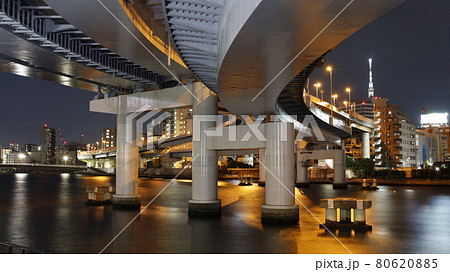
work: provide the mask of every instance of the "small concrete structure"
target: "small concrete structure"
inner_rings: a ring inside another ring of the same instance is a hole
[[[88,195],[88,199],[86,203],[88,205],[99,205],[97,206],[113,204],[112,203],[112,199],[113,187],[111,186],[89,186],[91,187],[86,187],[86,191]]]
[[[372,201],[368,200],[359,200],[352,198],[338,198],[334,199],[321,199],[319,205],[321,208],[325,208],[325,224],[320,224],[320,229],[325,227],[330,230],[341,229],[368,230],[372,230],[372,226],[366,224],[366,217],[365,210],[370,208],[372,205]],[[352,211],[353,213],[353,221],[352,218]]]
[[[376,179],[363,179],[362,184],[362,185],[361,189],[366,190],[378,190],[377,183]]]
[[[250,186],[254,185],[252,183],[252,177],[250,176],[241,176],[240,179],[240,183],[237,185],[242,186]]]
[[[333,159],[334,163],[333,186],[334,189],[347,189],[347,181],[345,175],[346,168],[345,155],[345,151],[341,149],[329,150],[307,150],[303,149],[297,151],[297,172],[296,187],[309,187],[308,172],[308,161],[316,159]]]

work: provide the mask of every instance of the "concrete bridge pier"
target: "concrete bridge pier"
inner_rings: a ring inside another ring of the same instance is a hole
[[[263,223],[297,223],[299,220],[299,207],[295,203],[295,181],[294,174],[295,169],[294,146],[294,128],[292,123],[273,122],[266,124],[266,138],[267,138],[265,155],[266,163],[265,203],[262,207],[261,219]]]
[[[296,164],[297,170],[296,187],[306,188],[309,187],[310,184],[308,178],[308,161],[305,161],[297,160],[297,166]]]
[[[118,96],[117,115],[117,137],[116,142],[117,146],[116,151],[116,194],[113,195],[112,199],[113,207],[118,208],[140,208],[141,198],[138,192],[138,148],[136,144],[136,137],[133,137],[133,133],[135,129],[136,124],[131,121],[127,124],[127,117],[128,113],[127,104],[127,95]]]
[[[362,158],[370,158],[370,136],[368,132],[362,132]]]
[[[195,84],[193,90],[194,95],[197,99],[193,98],[193,105],[194,123],[193,132],[192,155],[192,198],[188,204],[188,214],[191,216],[208,216],[221,214],[221,200],[217,199],[218,165],[217,149],[207,149],[205,129],[216,127],[216,121],[200,121],[197,128],[195,120],[196,116],[205,115],[218,115],[218,96],[202,85]]]
[[[266,164],[265,159],[265,150],[264,148],[260,148],[259,151],[259,176],[258,185],[260,186],[264,186],[266,177],[265,178],[266,170],[264,166]]]
[[[346,168],[345,155],[345,151],[342,149],[338,150],[335,150],[334,165],[334,175],[333,188],[336,189],[344,189],[348,188],[345,174]]]

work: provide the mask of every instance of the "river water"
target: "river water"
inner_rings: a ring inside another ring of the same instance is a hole
[[[296,196],[300,202],[300,224],[291,226],[263,226],[260,221],[260,207],[264,200],[264,187],[254,186],[237,186],[237,181],[219,182],[219,197],[222,201],[222,216],[218,218],[202,219],[189,218],[187,214],[187,203],[191,195],[191,180],[175,180],[121,234],[117,236],[128,223],[137,215],[137,211],[113,210],[111,206],[86,206],[86,186],[114,185],[114,177],[89,176],[62,174],[52,175],[0,174],[0,240],[39,250],[56,253],[98,253],[110,243],[103,253],[348,253],[347,249],[353,253],[450,253],[450,187],[381,186],[378,191],[361,191],[359,185],[350,185],[348,190],[333,190],[331,184],[314,184],[300,191],[296,189]],[[334,232],[338,240],[318,227],[320,221],[324,221],[324,209],[318,207],[319,198],[351,197],[373,200],[373,207],[367,211],[367,223],[373,226],[373,230],[368,232]],[[139,187],[144,207],[171,181],[162,179],[141,179]]]

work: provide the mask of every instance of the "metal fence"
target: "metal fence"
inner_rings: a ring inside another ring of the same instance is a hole
[[[0,254],[48,254],[49,252],[40,251],[40,250],[31,249],[26,247],[20,246],[13,244],[5,242],[0,242]]]

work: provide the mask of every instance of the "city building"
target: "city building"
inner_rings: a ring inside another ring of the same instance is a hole
[[[55,142],[56,130],[52,128],[51,128],[47,126],[49,125],[45,124],[44,125],[41,129],[40,134],[40,143],[41,151],[45,152],[46,154],[46,164],[54,164],[55,162]]]
[[[61,165],[80,165],[84,164],[84,163],[78,160],[77,155],[79,152],[87,151],[87,144],[80,143],[76,142],[69,142],[69,143],[63,146],[57,146],[55,152],[56,164]]]
[[[399,105],[389,104],[387,98],[379,98],[375,100],[375,110],[374,115],[375,135],[374,139],[375,151],[375,164],[378,166],[383,166],[399,168],[410,167],[416,167],[417,163],[416,156],[416,130],[414,125]]]
[[[7,154],[11,153],[11,149],[7,148],[1,148],[0,151],[0,163],[6,163],[7,159]]]
[[[13,142],[12,142],[9,144],[11,152],[20,152],[20,147],[19,143]]]
[[[438,127],[428,127],[417,131],[416,135],[417,157],[417,164],[419,167],[430,166],[437,162],[443,162],[447,160],[449,156],[448,147],[448,140],[447,135],[440,132]]]
[[[450,161],[450,151],[449,147],[450,143],[450,131],[448,119],[448,113],[433,113],[425,114],[425,113],[421,115],[421,127],[422,129],[417,141],[419,145],[418,147],[421,157],[423,158],[420,165],[433,165],[433,163],[438,162]],[[423,109],[424,113],[425,109]]]
[[[351,137],[353,138],[346,139],[345,142],[345,151],[346,155],[355,159],[361,159],[362,157],[362,140],[361,138]]]
[[[373,119],[374,117],[374,111],[375,97],[370,97],[366,98],[358,99],[355,101],[355,111],[359,114],[367,118]]]
[[[192,109],[183,108],[181,109],[177,109],[168,111],[169,115],[163,122],[162,135],[160,135],[169,138],[192,133]]]
[[[19,163],[20,161],[18,157],[18,153],[9,153],[7,154],[6,154],[4,162],[6,164],[12,164]]]
[[[352,137],[345,140],[345,151],[346,155],[354,159],[361,159],[363,158],[362,149],[362,136],[360,133],[359,135],[353,136]],[[374,137],[370,138],[370,155],[372,158],[375,154],[374,153]]]
[[[175,135],[173,136],[178,136],[192,133],[192,109],[177,109],[173,111],[175,112],[174,113],[175,123],[174,121],[175,127],[174,126]]]
[[[440,127],[439,128],[439,132],[447,136],[447,154],[448,154],[446,158],[445,157],[445,161],[450,161],[450,126],[442,126]]]
[[[25,152],[35,152],[40,151],[39,145],[35,144],[25,144]]]
[[[39,164],[46,164],[46,153],[42,151],[32,151],[26,153],[28,163]]]
[[[102,149],[106,149],[115,148],[116,146],[116,142],[117,132],[116,128],[104,128],[102,132]]]

